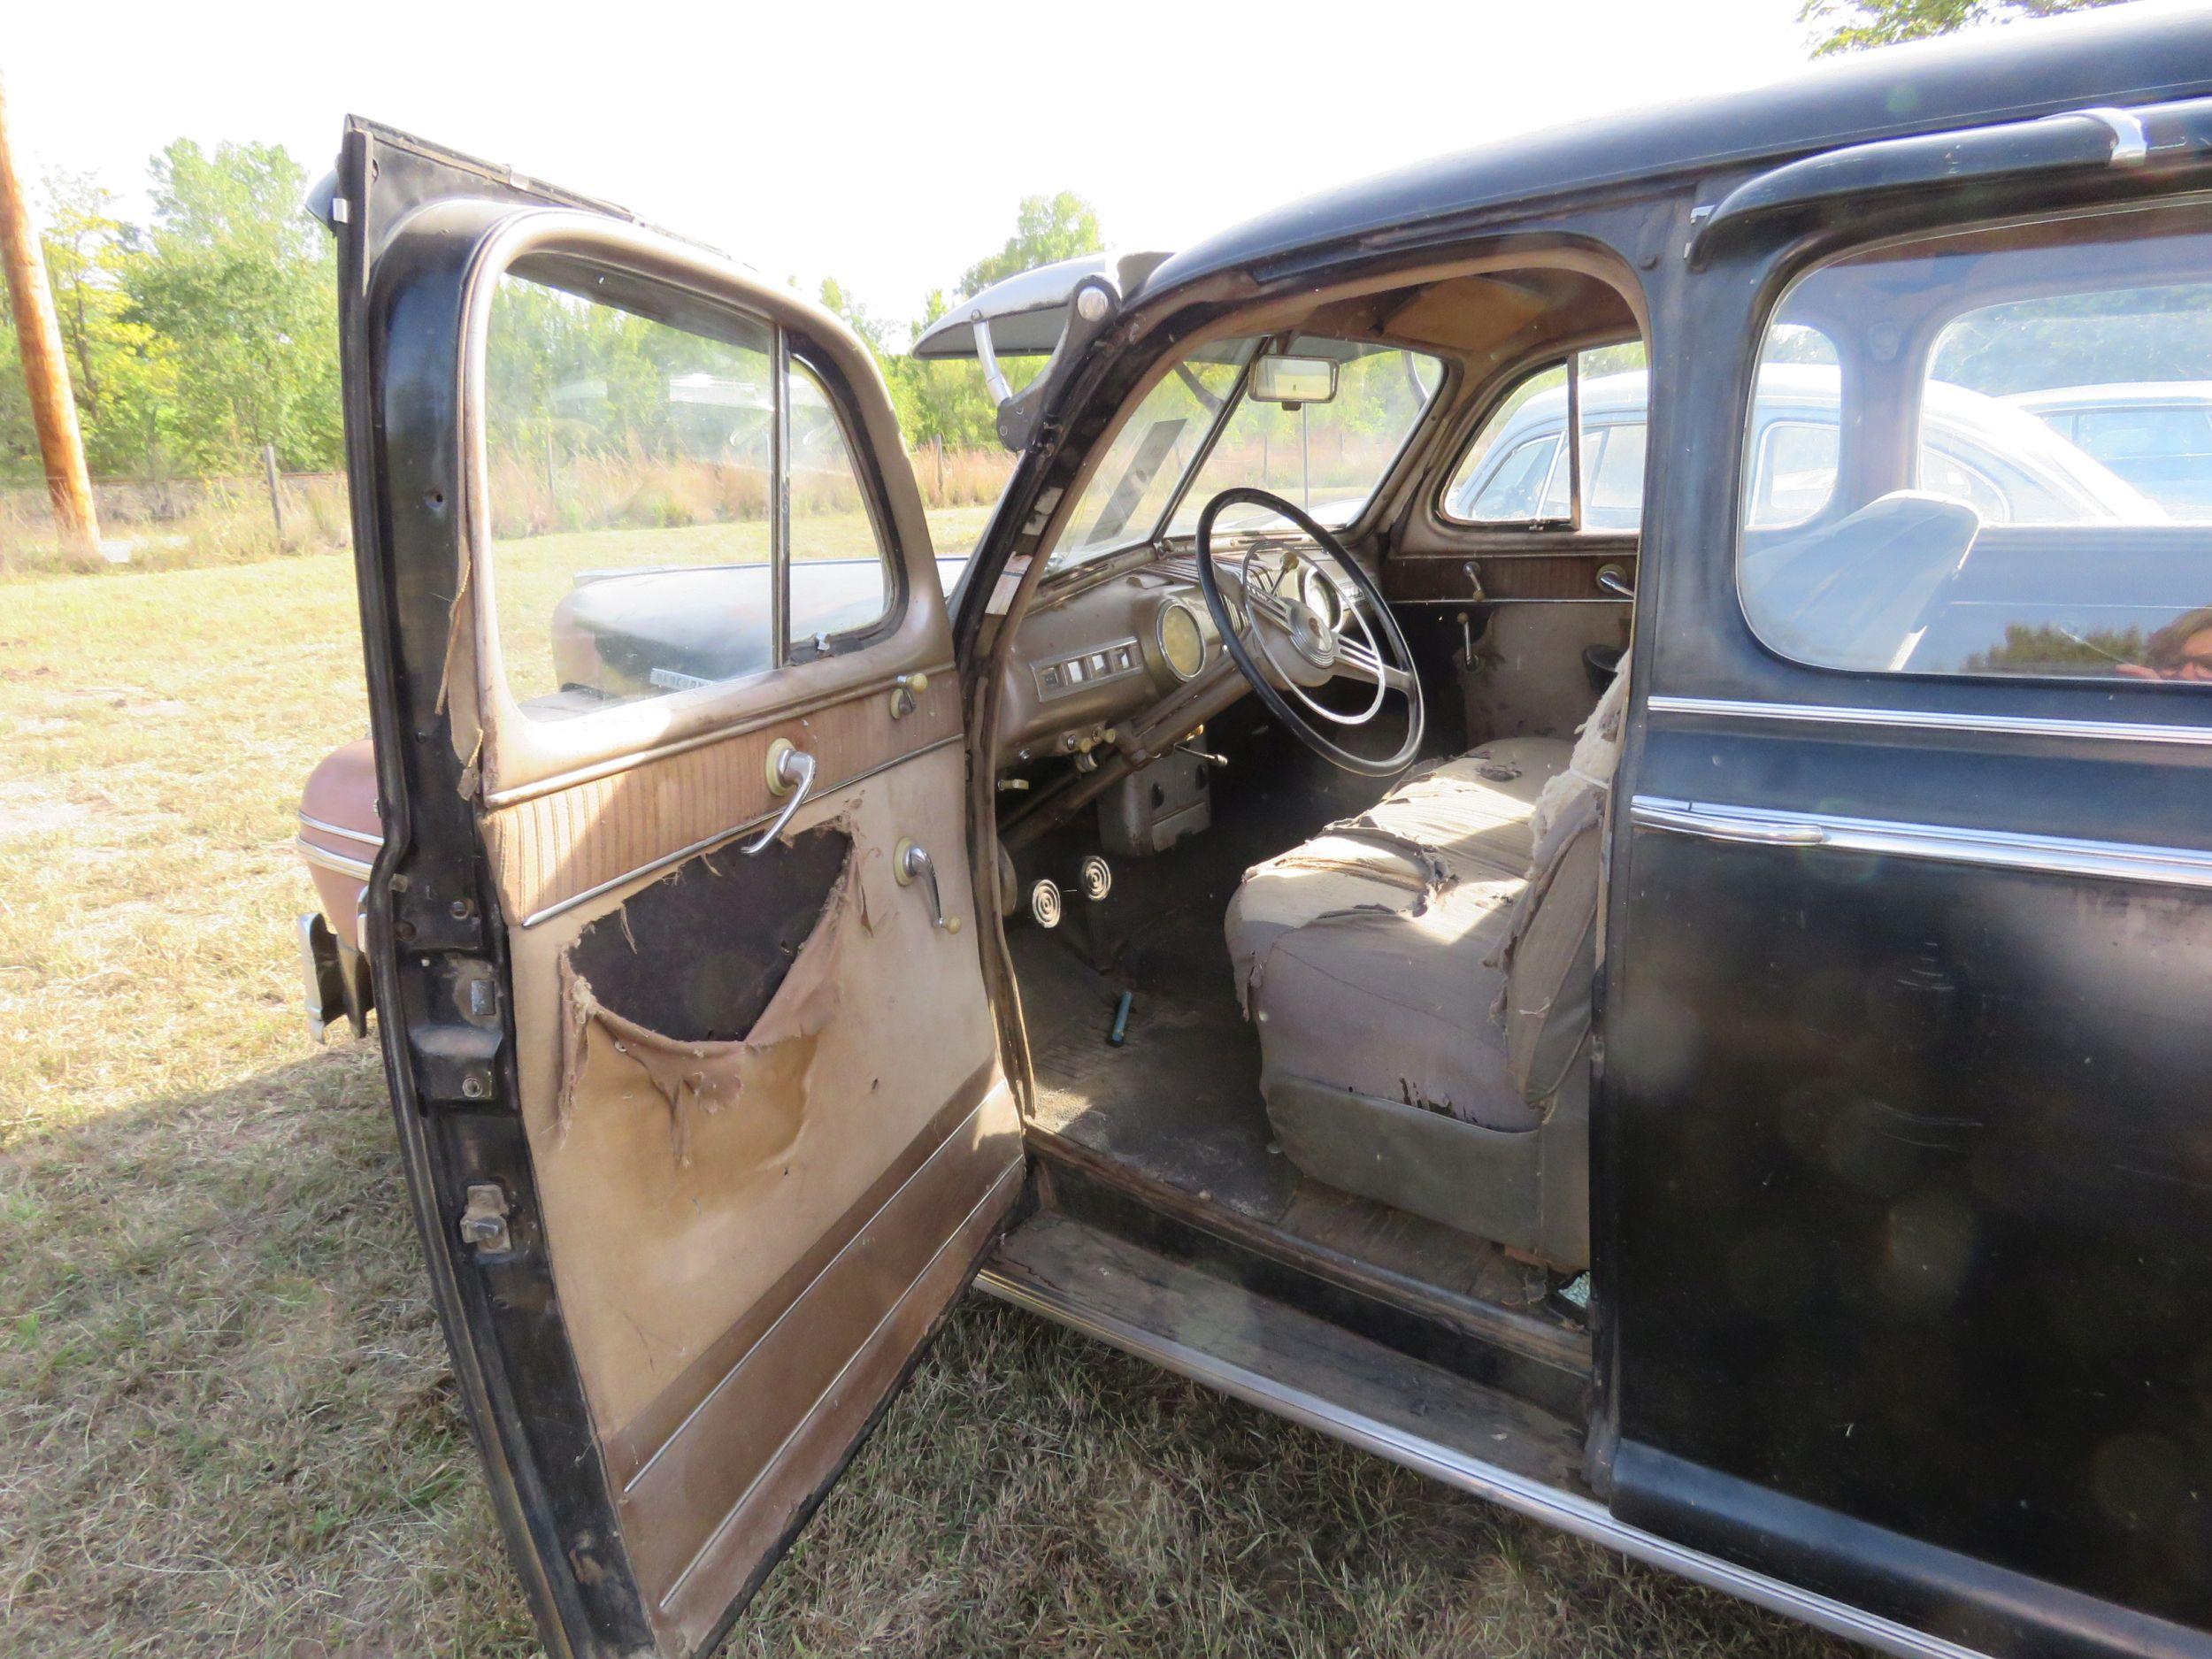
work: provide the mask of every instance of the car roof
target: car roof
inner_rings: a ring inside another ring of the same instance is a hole
[[[2085,384],[2008,395],[2004,402],[2032,412],[2061,409],[2124,408],[2166,404],[2212,403],[2212,380]]]
[[[1210,274],[1386,232],[1398,241],[1426,226],[1444,234],[1502,207],[1523,211],[1546,197],[1579,195],[1744,164],[1780,161],[1836,146],[2090,107],[2152,103],[2212,93],[2212,12],[2128,6],[2070,18],[2020,23],[1859,55],[1755,90],[1593,119],[1417,164],[1316,195],[1247,220],[1167,259],[1136,290],[1146,298]]]

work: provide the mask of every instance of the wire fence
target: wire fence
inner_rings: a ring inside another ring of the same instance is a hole
[[[287,555],[343,551],[350,547],[350,517],[346,475],[339,472],[279,472],[271,461],[259,474],[200,478],[102,477],[92,481],[104,556],[110,564],[154,569],[244,562]],[[926,508],[987,506],[995,500],[1013,469],[1014,457],[995,449],[950,450],[926,445],[908,457]],[[42,481],[0,482],[0,576],[76,568],[58,545],[50,503]],[[580,475],[556,483],[579,492],[587,481]]]
[[[341,550],[349,546],[349,513],[346,480],[342,472],[265,472],[259,476],[203,478],[101,478],[92,481],[104,556],[111,564],[161,567],[186,564],[234,563],[291,553]],[[42,481],[0,484],[0,572],[66,567],[70,562],[58,548],[50,502]]]

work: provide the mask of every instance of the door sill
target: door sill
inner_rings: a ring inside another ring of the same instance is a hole
[[[1915,1659],[1978,1659],[1975,1652],[1621,1523],[1590,1492],[1581,1475],[1581,1427],[1538,1407],[1404,1355],[1068,1217],[1047,1210],[1014,1229],[987,1262],[976,1282],[992,1294],[1199,1382],[1571,1533],[1839,1636]]]

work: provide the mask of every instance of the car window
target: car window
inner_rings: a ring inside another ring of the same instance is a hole
[[[1918,238],[1849,255],[1818,267],[1788,289],[1770,321],[1755,382],[1743,480],[1738,585],[1750,625],[1774,650],[1824,667],[1867,672],[2212,680],[2212,552],[2187,526],[2212,523],[2212,418],[2179,400],[2200,394],[2212,407],[2212,218],[2199,205],[2138,208]],[[1809,361],[1801,346],[1814,333],[1834,348]]]
[[[2202,461],[2212,455],[2212,419],[2204,410],[2170,408],[2088,410],[2074,417],[2073,441],[2094,457],[2108,464],[2150,458],[2186,458]]]
[[[767,323],[703,310],[680,326],[585,296],[591,279],[549,261],[544,282],[510,273],[498,279],[487,325],[483,420],[492,609],[511,693],[534,718],[561,718],[759,672],[773,665],[772,609],[777,387],[775,333]],[[881,620],[896,595],[886,546],[836,403],[814,370],[794,357],[786,384],[792,636],[831,649]]]
[[[1441,364],[1432,357],[1406,349],[1301,336],[1287,346],[1288,355],[1328,357],[1338,363],[1336,394],[1326,402],[1286,406],[1260,401],[1240,393],[1166,528],[1171,534],[1191,533],[1208,502],[1226,488],[1248,486],[1266,489],[1296,503],[1325,526],[1342,526],[1353,520],[1398,457],[1442,380]]]
[[[1585,463],[1590,480],[1584,511],[1584,525],[1593,529],[1634,529],[1640,525],[1643,490],[1647,425],[1641,420],[1586,429]]]
[[[1519,522],[1540,517],[1539,503],[1547,498],[1547,486],[1561,446],[1560,436],[1556,433],[1529,436],[1509,449],[1489,474],[1463,515],[1478,522]]]
[[[865,629],[883,617],[895,598],[892,569],[837,407],[818,376],[803,362],[792,361],[788,383],[789,463],[788,543],[792,563],[790,639],[818,652],[831,650],[837,635]],[[823,564],[839,567],[831,578],[810,566]]]
[[[1443,494],[1445,517],[1480,525],[1537,525],[1562,529],[1632,531],[1640,524],[1647,387],[1646,349],[1638,342],[1582,351],[1573,360],[1582,428],[1579,457],[1566,442],[1570,365],[1556,361],[1525,373],[1479,427]],[[1583,480],[1581,523],[1574,524],[1574,470],[1578,458]]]
[[[1221,343],[1180,363],[1155,385],[1120,428],[1087,485],[1054,559],[1064,564],[1127,545],[1154,533],[1177,484],[1196,462],[1204,441],[1235,389],[1243,364],[1257,347],[1257,340],[1241,339]]]
[[[1778,527],[1804,522],[1824,507],[1834,489],[1839,449],[1839,432],[1833,422],[1797,419],[1772,420],[1764,426],[1755,449],[1755,463],[1748,501],[1748,520],[1755,527]]]

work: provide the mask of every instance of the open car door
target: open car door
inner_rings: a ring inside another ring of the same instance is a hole
[[[553,1653],[694,1655],[717,1641],[869,1428],[1019,1194],[1022,1151],[975,941],[958,681],[931,540],[882,383],[863,346],[832,317],[778,287],[608,209],[357,120],[349,123],[329,216],[339,235],[348,452],[384,837],[365,905],[393,1106],[432,1285],[508,1541]]]

